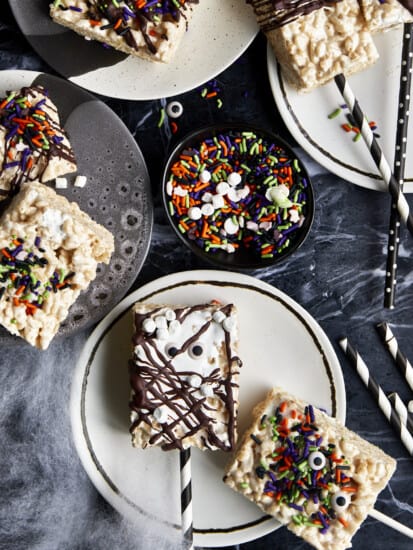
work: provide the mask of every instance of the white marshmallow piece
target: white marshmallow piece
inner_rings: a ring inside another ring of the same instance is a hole
[[[161,424],[166,422],[168,418],[168,408],[165,404],[161,406],[156,408],[153,412],[153,416],[156,421]]]
[[[177,335],[181,330],[181,324],[177,319],[173,320],[169,323],[169,332],[171,336]]]
[[[134,351],[137,357],[137,358],[141,359],[145,359],[146,355],[143,346],[139,345],[137,345],[136,347],[135,345]]]
[[[190,386],[195,388],[199,388],[201,385],[201,380],[200,376],[199,376],[195,374],[188,376],[187,381]]]
[[[161,315],[154,317],[154,323],[155,321],[156,328],[167,328],[167,326],[168,326],[166,317],[162,315]]]
[[[202,205],[201,209],[201,213],[206,216],[211,216],[214,212],[214,208],[212,204],[210,203],[206,203]]]
[[[225,205],[225,201],[222,195],[213,195],[212,200],[212,205],[214,208],[215,209],[219,209],[224,207]]]
[[[153,319],[151,318],[145,318],[142,323],[142,327],[143,331],[149,334],[154,332],[156,329],[157,328],[155,323]]]
[[[202,215],[202,213],[201,208],[197,207],[198,206],[193,206],[188,209],[188,217],[192,220],[197,220],[201,219]]]
[[[232,218],[227,218],[224,223],[224,228],[225,232],[229,235],[233,235],[237,233],[239,229],[239,227],[238,223],[235,223]]]
[[[236,249],[235,248],[231,243],[228,243],[222,247],[226,252],[230,253],[234,253]]]
[[[237,190],[231,187],[227,193],[227,197],[229,198],[229,200],[235,203],[239,202],[241,199]]]
[[[166,192],[168,196],[172,196],[173,192],[173,186],[171,181],[169,179],[166,184]]]
[[[156,331],[156,338],[159,340],[166,340],[170,337],[170,333],[168,329],[166,328],[158,328]]]
[[[205,192],[202,196],[201,198],[202,202],[203,202],[207,203],[212,201],[213,197],[213,194],[209,192]]]
[[[184,189],[180,186],[179,185],[174,188],[173,194],[179,196],[184,197],[188,194],[188,190]]]
[[[300,216],[299,212],[295,209],[294,210],[293,208],[288,211],[289,215],[289,219],[292,223],[296,223],[299,221],[300,217]]]
[[[208,183],[211,179],[211,173],[207,170],[203,170],[199,175],[199,179],[201,183]]]
[[[213,313],[212,319],[217,323],[220,324],[226,317],[225,313],[220,310],[219,310]]]
[[[55,188],[58,189],[66,189],[68,186],[68,182],[66,178],[64,177],[57,177],[55,180]]]
[[[176,312],[171,309],[167,309],[164,313],[164,315],[166,319],[168,322],[172,321],[176,319]]]
[[[78,175],[75,179],[74,184],[75,187],[81,188],[85,187],[85,186],[87,182],[87,177],[82,175]]]
[[[233,331],[236,325],[236,321],[234,316],[229,316],[223,321],[222,325],[225,331],[229,332]]]
[[[216,192],[220,195],[224,195],[229,191],[230,187],[228,183],[224,181],[221,182],[216,185]]]
[[[234,186],[238,185],[241,181],[242,179],[241,175],[237,172],[231,172],[233,173],[229,174],[227,180],[229,185]]]
[[[200,390],[201,394],[205,397],[213,397],[214,393],[212,386],[209,384],[204,383],[204,384],[201,385]]]

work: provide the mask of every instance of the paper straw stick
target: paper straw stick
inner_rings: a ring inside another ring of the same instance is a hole
[[[396,139],[394,166],[394,177],[399,183],[401,190],[403,190],[406,158],[407,138],[409,119],[410,93],[411,89],[413,56],[413,23],[406,23],[403,28],[403,39],[399,87]],[[395,292],[398,250],[400,237],[400,219],[395,202],[392,201],[389,225],[388,247],[387,252],[385,285],[384,304],[384,308],[394,309]]]
[[[376,327],[384,343],[385,344],[394,360],[396,365],[404,377],[410,388],[413,390],[413,368],[406,356],[400,351],[397,340],[390,328],[386,322],[380,322]]]
[[[404,424],[410,433],[413,434],[413,420],[409,417],[407,407],[403,402],[397,392],[393,392],[388,395],[389,400],[391,403],[394,409],[398,415],[402,424]]]
[[[389,164],[384,155],[382,150],[373,134],[373,133],[363,112],[349,85],[347,80],[343,74],[340,74],[335,77],[335,82],[355,120],[356,124],[360,129],[362,136],[381,175],[394,201],[401,220],[406,226],[413,237],[413,217],[410,211],[409,205],[404,195],[401,191],[399,184],[394,177]]]
[[[192,501],[191,470],[191,453],[189,448],[184,450],[180,451],[180,469],[181,491],[181,523],[185,546],[185,549],[190,550],[194,550],[193,539],[193,524]]]
[[[413,529],[410,528],[404,525],[390,517],[375,509],[369,512],[370,517],[371,517],[396,530],[402,534],[408,537],[413,538]]]
[[[393,408],[389,400],[382,389],[376,381],[371,375],[367,366],[357,351],[350,343],[346,337],[338,342],[346,354],[350,362],[374,398],[382,412],[394,428],[398,433],[403,444],[404,444],[410,455],[413,455],[413,438],[405,426],[401,422],[398,415]]]

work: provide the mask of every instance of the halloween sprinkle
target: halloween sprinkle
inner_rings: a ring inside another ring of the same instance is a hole
[[[40,278],[35,274],[40,275],[42,269],[48,265],[48,259],[42,255],[45,251],[41,246],[41,239],[37,236],[32,246],[28,246],[24,239],[13,236],[8,246],[3,247],[0,251],[0,299],[12,300],[14,306],[24,306],[27,315],[33,315],[38,308],[42,308],[43,304],[47,299],[51,292],[55,293],[71,287],[70,280],[75,274],[74,272],[66,273],[62,270],[55,270],[50,278]]]
[[[268,497],[297,511],[291,520],[298,525],[310,525],[318,528],[321,534],[326,534],[332,521],[337,520],[344,524],[345,520],[341,513],[346,509],[351,501],[351,495],[357,492],[357,485],[349,475],[350,468],[344,456],[338,456],[335,444],[323,444],[323,438],[318,432],[313,407],[308,405],[302,415],[284,401],[276,409],[273,416],[266,416],[261,419],[261,429],[263,430],[270,426],[271,438],[274,444],[267,457],[255,469],[256,476],[265,481],[264,494]],[[262,435],[252,434],[252,439],[261,446]]]
[[[224,251],[231,254],[240,249],[247,249],[263,259],[273,258],[291,246],[297,239],[309,209],[308,204],[309,192],[307,178],[298,160],[282,146],[252,132],[227,131],[189,146],[179,154],[179,158],[171,165],[166,187],[169,213],[177,225],[179,231],[207,252]]]

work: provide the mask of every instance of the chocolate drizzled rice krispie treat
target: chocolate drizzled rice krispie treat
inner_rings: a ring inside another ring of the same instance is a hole
[[[379,493],[387,484],[396,467],[396,461],[374,446],[343,426],[340,422],[321,411],[285,392],[278,387],[270,392],[265,400],[257,405],[252,414],[252,424],[245,434],[233,459],[227,467],[224,482],[257,505],[266,513],[273,516],[290,530],[320,550],[343,550],[351,546],[351,538],[372,509]]]
[[[65,174],[76,171],[76,165],[74,155],[69,141],[65,132],[61,127],[57,109],[44,88],[40,86],[33,86],[10,92],[0,102],[0,160],[1,164],[0,183],[0,201],[16,193],[24,182],[29,181],[47,182]]]
[[[129,363],[130,379],[132,392],[130,404],[132,444],[137,447],[161,446],[163,450],[182,449],[195,446],[203,450],[207,449],[228,451],[233,449],[236,438],[236,425],[238,406],[238,376],[241,363],[237,355],[237,344],[238,340],[236,312],[233,305],[210,304],[195,306],[175,306],[144,304],[136,303],[133,309],[134,325],[133,356]]]
[[[172,59],[187,29],[195,5],[198,4],[198,0],[175,0],[149,1],[144,0],[137,2],[133,0],[55,0],[50,6],[50,14],[54,21],[86,37],[103,43],[133,56],[137,56],[151,61],[168,62]]]
[[[23,338],[32,345],[45,350],[59,328],[60,324],[66,317],[71,306],[80,294],[96,276],[96,269],[99,262],[108,263],[114,248],[114,237],[103,227],[96,223],[74,203],[70,203],[52,189],[37,182],[24,184],[0,220],[0,323],[10,332]]]

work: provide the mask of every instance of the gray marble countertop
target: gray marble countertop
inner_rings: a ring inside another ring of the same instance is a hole
[[[386,194],[365,190],[340,179],[303,154],[304,161],[312,177],[316,198],[315,220],[310,235],[302,247],[282,265],[251,273],[286,293],[304,307],[321,325],[335,348],[343,369],[347,398],[347,426],[397,459],[397,470],[389,484],[378,498],[377,509],[413,528],[413,461],[336,344],[345,334],[354,342],[386,392],[397,391],[406,402],[413,397],[379,339],[374,325],[384,320],[390,323],[404,352],[413,360],[413,241],[406,231],[402,232],[398,269],[396,308],[390,311],[383,308],[384,279],[390,199]],[[7,550],[168,549],[180,546],[167,534],[142,521],[131,524],[118,515],[96,491],[82,467],[72,441],[69,413],[69,396],[73,370],[88,333],[81,333],[65,340],[56,339],[46,352],[38,352],[27,345],[2,347],[0,363],[1,397],[0,404],[2,449],[0,456],[0,548]],[[120,116],[136,139],[145,157],[151,177],[155,210],[155,221],[151,247],[145,264],[134,284],[134,288],[165,274],[198,268],[210,269],[182,246],[168,225],[161,203],[159,188],[160,168],[173,141],[197,126],[230,120],[242,120],[275,130],[284,137],[301,153],[286,129],[275,107],[266,75],[264,38],[260,35],[241,58],[218,77],[224,106],[219,110],[201,99],[198,90],[177,97],[186,108],[177,138],[167,134],[157,124],[163,100],[136,102],[101,98]],[[4,4],[0,17],[0,69],[28,69],[54,73],[31,48],[19,30],[8,8]],[[409,550],[413,541],[369,517],[353,539],[354,550],[367,548]],[[311,548],[283,528],[261,539],[241,545],[241,550],[306,550]]]

